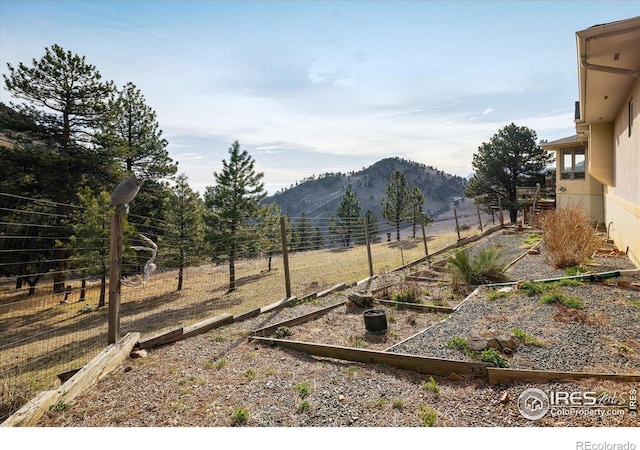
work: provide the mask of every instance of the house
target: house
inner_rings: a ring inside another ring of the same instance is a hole
[[[604,223],[609,237],[620,250],[624,251],[635,264],[640,267],[640,17],[594,26],[576,33],[578,66],[579,100],[576,104],[575,115],[576,135],[543,144],[544,149],[556,152],[556,207],[579,206],[586,209],[594,222]]]

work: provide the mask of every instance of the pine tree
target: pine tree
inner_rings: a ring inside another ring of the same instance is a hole
[[[349,247],[355,235],[357,235],[357,231],[362,229],[362,223],[360,218],[361,208],[358,198],[349,184],[345,191],[336,212],[337,217],[331,217],[329,221],[329,231],[339,237],[344,247]]]
[[[275,203],[270,203],[261,207],[258,212],[259,242],[259,249],[266,255],[267,261],[267,272],[272,271],[272,256],[281,249],[282,245],[280,220],[282,212],[279,206]],[[288,217],[285,217],[285,229],[288,229]]]
[[[170,194],[166,201],[165,216],[168,223],[173,231],[167,238],[160,238],[160,245],[163,240],[170,240],[172,245],[165,246],[171,248],[177,246],[177,254],[171,255],[178,267],[178,278],[177,291],[182,290],[183,286],[184,271],[188,265],[202,260],[206,249],[203,245],[204,237],[204,204],[198,193],[192,190],[188,183],[188,177],[182,172],[177,178]]]
[[[411,212],[410,219],[412,226],[412,237],[415,238],[416,236],[416,226],[420,223],[423,216],[422,208],[423,208],[425,200],[424,196],[418,187],[414,187],[410,189],[409,198],[410,196],[410,210]]]
[[[83,182],[79,174],[91,174],[94,182],[97,174],[112,173],[110,161],[100,154],[93,151],[93,137],[107,110],[107,101],[113,91],[113,82],[102,82],[101,74],[81,57],[55,44],[49,48],[45,48],[45,55],[39,60],[33,59],[31,67],[19,62],[17,67],[7,64],[8,74],[3,74],[6,89],[15,97],[25,102],[13,106],[18,112],[31,119],[49,140],[53,141],[55,151],[53,184],[40,185],[40,196],[51,199],[59,204],[57,215],[62,218],[69,213],[67,205],[75,200],[75,194]],[[53,288],[56,293],[64,293],[66,252],[64,245],[56,247],[54,259],[58,262],[53,278]]]
[[[475,172],[465,190],[465,195],[475,198],[476,204],[482,204],[489,208],[497,203],[498,197],[503,207],[509,210],[511,222],[515,224],[519,207],[516,196],[516,186],[535,186],[536,182],[544,182],[544,170],[551,159],[551,155],[536,143],[536,133],[526,127],[519,127],[512,123],[500,130],[492,137],[488,143],[482,143],[472,161]]]
[[[396,228],[396,234],[397,240],[400,240],[400,225],[410,214],[410,189],[407,183],[405,175],[397,169],[391,175],[391,182],[386,185],[386,196],[382,201],[382,208],[381,215],[385,218]]]
[[[217,255],[224,255],[229,263],[229,287],[228,292],[236,291],[236,276],[235,263],[238,257],[246,253],[247,245],[255,239],[255,227],[248,223],[248,219],[256,215],[261,201],[266,195],[262,181],[263,173],[255,171],[254,166],[255,162],[246,150],[241,151],[239,142],[235,141],[229,149],[229,161],[223,160],[223,168],[221,172],[214,172],[216,186],[208,186],[205,191],[205,204],[207,211],[208,239]]]

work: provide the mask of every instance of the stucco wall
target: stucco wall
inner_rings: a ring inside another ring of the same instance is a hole
[[[610,236],[621,251],[628,251],[629,256],[636,265],[640,268],[640,80],[636,80],[625,101],[618,112],[614,124],[614,137],[615,155],[614,159],[615,175],[614,186],[605,187],[605,220],[607,224],[611,223],[611,232]],[[629,137],[628,121],[628,100],[633,98],[634,109],[632,133]]]

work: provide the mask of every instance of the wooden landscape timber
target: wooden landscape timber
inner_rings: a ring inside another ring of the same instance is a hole
[[[96,382],[105,376],[127,358],[140,337],[140,333],[134,332],[126,335],[119,341],[108,346],[98,355],[56,390],[44,391],[39,394],[0,425],[2,427],[27,427],[36,425],[41,416],[47,411],[58,404],[69,402],[79,395]]]
[[[250,332],[252,336],[267,336],[275,332],[276,329],[280,327],[289,327],[305,323],[318,318],[326,314],[330,311],[347,303],[346,299],[329,306],[313,312],[295,317],[291,319],[286,320]]]
[[[376,302],[386,306],[393,307],[400,309],[407,309],[422,312],[428,312],[449,314],[454,312],[455,308],[437,306],[433,305],[426,305],[417,303],[399,302],[391,300],[377,299],[376,298]]]
[[[269,345],[276,345],[312,355],[335,359],[372,364],[382,364],[401,369],[420,373],[446,377],[454,373],[461,375],[469,375],[487,378],[487,370],[488,364],[479,362],[468,362],[429,357],[354,348],[297,341],[251,336],[251,341]]]
[[[554,371],[521,369],[496,368],[490,367],[487,370],[489,384],[498,384],[504,382],[518,382],[531,381],[540,382],[563,381],[582,379],[592,379],[605,380],[617,382],[636,382],[640,381],[640,374],[611,374],[563,371]]]

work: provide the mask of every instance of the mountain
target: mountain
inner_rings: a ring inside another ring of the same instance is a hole
[[[369,208],[382,222],[381,209],[381,201],[386,195],[386,186],[390,183],[392,171],[398,170],[404,173],[410,187],[418,186],[426,199],[424,208],[427,213],[434,218],[442,212],[448,210],[455,201],[463,197],[467,181],[461,177],[448,174],[433,167],[396,157],[383,159],[370,166],[359,171],[347,174],[341,173],[326,173],[317,177],[307,178],[293,187],[277,193],[264,199],[262,204],[273,203],[279,205],[283,213],[292,217],[298,217],[303,213],[311,217],[326,217],[335,216],[338,205],[342,198],[345,189],[350,183],[359,200],[363,216]]]

